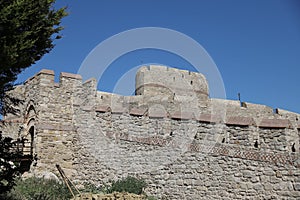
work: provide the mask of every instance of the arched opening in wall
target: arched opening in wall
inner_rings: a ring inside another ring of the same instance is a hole
[[[36,132],[35,127],[36,111],[34,105],[35,105],[33,101],[31,99],[27,105],[26,109],[26,113],[24,116],[25,125],[26,129],[20,133],[18,141],[19,141],[21,146],[20,151],[20,168],[21,168],[20,172],[22,173],[30,170],[30,167],[33,162],[36,162],[36,158],[37,158],[36,154],[35,145]]]
[[[35,130],[35,119],[33,118],[31,118],[27,124],[27,130],[24,136],[23,135],[24,143],[23,155],[32,156],[34,155],[35,147],[35,139],[36,135]]]
[[[291,148],[292,152],[296,152],[295,144],[294,142]]]
[[[33,162],[36,162],[35,159],[36,158],[35,153],[35,134],[36,136],[35,129],[35,120],[36,119],[32,118],[28,121],[27,126],[27,128],[23,135],[22,136],[22,144],[23,142],[22,154],[21,163],[20,161],[21,172],[25,172],[30,171],[30,168]],[[30,110],[29,112],[30,114],[30,111],[32,116],[32,110]]]
[[[23,146],[27,148],[23,149],[25,150],[22,154],[33,157],[34,153],[35,139],[36,135],[35,134],[35,125],[36,111],[34,105],[35,105],[33,101],[32,100],[28,103],[27,108],[27,110],[25,118],[25,121],[27,121],[26,128],[27,126],[27,130],[26,132],[23,136],[25,140],[25,145]]]
[[[30,170],[30,167],[32,163],[34,160],[34,145],[35,129],[33,125],[28,129],[26,136],[25,134],[22,139],[23,143],[22,156],[20,164],[21,171],[22,173]],[[32,123],[33,120],[29,121]]]

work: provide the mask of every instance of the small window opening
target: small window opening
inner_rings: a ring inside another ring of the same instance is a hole
[[[223,138],[222,141],[222,143],[225,143],[225,138]]]
[[[295,143],[293,143],[292,148],[291,147],[292,152],[296,152]]]
[[[255,141],[254,146],[256,148],[258,148],[258,141]]]
[[[192,84],[190,85],[193,85],[193,81],[189,82]]]
[[[240,102],[240,106],[244,108],[247,108],[247,106],[246,102]]]

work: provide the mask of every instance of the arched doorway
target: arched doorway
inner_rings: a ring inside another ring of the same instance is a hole
[[[33,157],[35,153],[35,129],[34,125],[31,125],[27,132],[27,133],[23,138],[24,143],[23,150],[23,155],[29,157],[33,158]]]
[[[34,103],[31,101],[28,105],[26,110],[26,114],[24,120],[25,124],[25,130],[21,135],[21,140],[23,145],[22,152],[22,158],[20,164],[23,172],[30,171],[31,166],[37,165],[36,164],[36,157],[37,159],[36,152],[36,144],[35,146],[36,140],[36,129],[35,125],[36,113],[34,106]]]

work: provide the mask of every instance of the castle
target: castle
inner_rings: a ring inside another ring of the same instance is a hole
[[[279,109],[273,109],[268,106],[230,100],[209,98],[209,88],[205,77],[201,74],[177,69],[151,65],[141,67],[136,74],[136,96],[124,96],[98,91],[95,78],[83,82],[80,75],[61,72],[58,84],[54,80],[54,71],[44,69],[8,94],[24,100],[17,115],[9,114],[5,116],[1,128],[4,133],[9,133],[12,138],[27,138],[29,142],[24,148],[30,149],[29,153],[37,158],[26,173],[35,175],[52,172],[56,174],[55,164],[59,164],[70,178],[78,184],[86,181],[98,184],[130,175],[144,178],[148,184],[146,192],[162,199],[290,199],[300,199],[300,163],[299,148],[300,114],[294,113]]]

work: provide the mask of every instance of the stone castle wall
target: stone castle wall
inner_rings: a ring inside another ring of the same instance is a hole
[[[128,175],[132,175],[145,178],[148,182],[147,192],[162,198],[173,199],[231,199],[246,198],[255,199],[259,198],[272,199],[296,199],[300,197],[299,121],[300,115],[279,109],[275,111],[267,106],[235,101],[208,98],[208,87],[204,76],[196,73],[156,66],[141,67],[136,78],[137,96],[123,96],[97,91],[95,78],[82,83],[80,75],[61,73],[59,83],[54,83],[54,72],[50,70],[43,70],[13,91],[25,101],[20,107],[22,112],[17,116],[9,115],[5,117],[4,122],[10,122],[11,126],[2,126],[3,132],[11,133],[15,136],[31,137],[29,130],[34,126],[34,151],[39,157],[36,166],[31,167],[30,174],[56,173],[55,164],[59,164],[70,178],[79,183],[87,181],[99,184]],[[158,73],[164,78],[159,80]],[[182,92],[186,89],[186,95]]]

